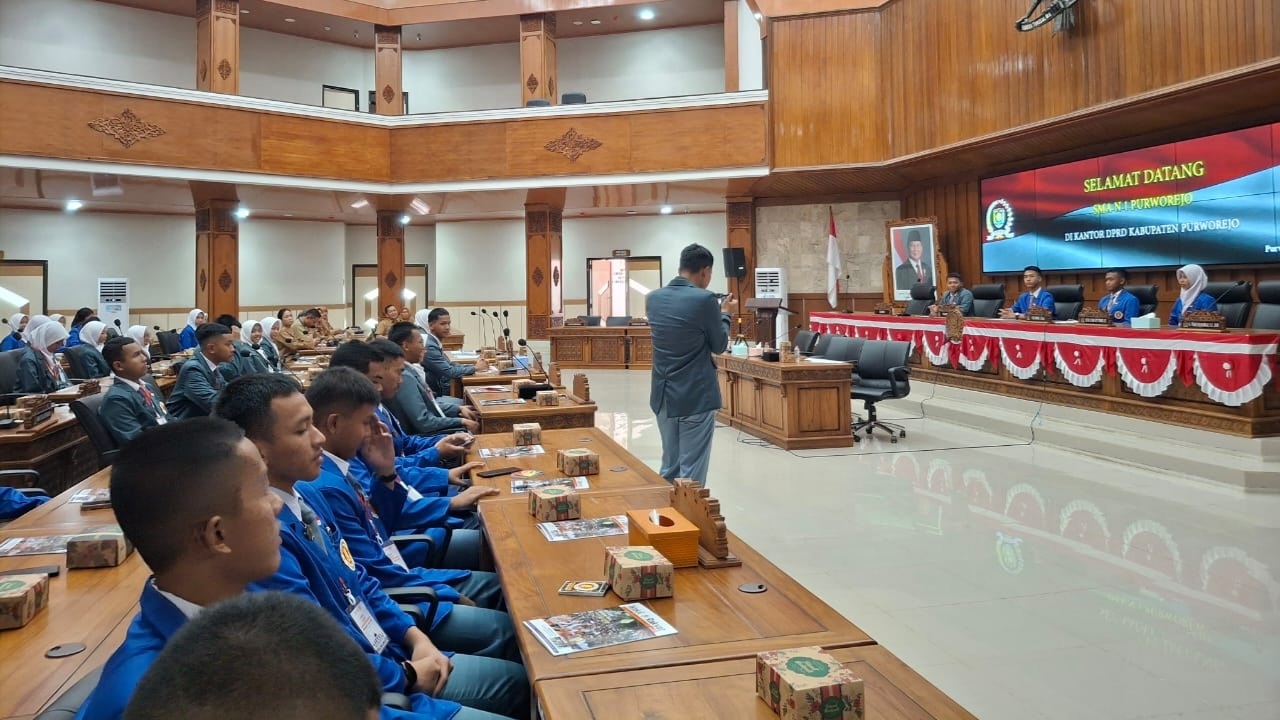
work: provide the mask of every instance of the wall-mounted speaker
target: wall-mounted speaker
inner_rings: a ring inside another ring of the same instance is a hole
[[[745,253],[744,248],[734,247],[728,247],[723,250],[724,270],[726,278],[741,278],[746,277],[747,272]]]

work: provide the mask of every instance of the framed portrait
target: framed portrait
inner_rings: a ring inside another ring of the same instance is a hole
[[[912,285],[921,283],[933,286],[936,290],[947,271],[938,246],[936,218],[914,218],[886,223],[886,239],[887,245],[885,283],[885,301],[889,303],[910,301]]]

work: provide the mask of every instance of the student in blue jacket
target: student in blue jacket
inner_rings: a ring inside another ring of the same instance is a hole
[[[112,503],[117,522],[154,574],[142,590],[138,614],[132,622],[124,641],[106,662],[98,685],[77,713],[77,720],[115,720],[120,718],[137,684],[178,629],[208,605],[243,594],[250,583],[272,576],[280,562],[278,520],[282,500],[268,491],[265,465],[255,446],[245,438],[239,428],[224,420],[204,418],[152,428],[124,447],[112,466],[110,486]]]
[[[523,667],[513,662],[469,655],[446,656],[382,590],[381,585],[357,564],[328,504],[310,481],[321,474],[324,436],[313,426],[311,405],[285,377],[253,374],[232,382],[219,399],[217,412],[220,417],[234,417],[265,458],[271,490],[285,502],[280,515],[281,565],[275,576],[254,585],[255,589],[284,590],[317,601],[363,649],[378,672],[385,692],[408,693],[413,715],[385,708],[383,718],[416,717],[465,720],[493,720],[492,712],[518,719],[528,715],[529,689]],[[267,385],[278,378],[286,383]]]
[[[257,592],[222,601],[200,613],[175,633],[139,684],[125,712],[126,720],[225,720],[284,720],[288,718],[324,718],[332,720],[377,720],[383,693],[376,674],[361,650],[321,608],[299,597],[281,592]]]
[[[1016,318],[1025,319],[1030,308],[1035,307],[1046,309],[1052,314],[1055,309],[1055,302],[1053,296],[1043,288],[1043,273],[1039,267],[1034,265],[1024,268],[1023,276],[1024,286],[1028,289],[1021,294],[1012,308],[1007,308],[999,310],[999,316],[1008,319]]]
[[[28,326],[29,318],[27,314],[19,312],[12,315],[7,319],[7,324],[9,328],[9,333],[0,344],[0,352],[25,348],[28,345],[23,340],[22,334]]]
[[[195,348],[199,345],[197,334],[198,328],[207,323],[207,314],[202,310],[197,308],[191,310],[188,315],[188,320],[186,325],[180,333],[180,343],[181,349],[185,350]]]
[[[91,308],[85,307],[81,307],[75,314],[68,330],[69,336],[67,343],[67,347],[73,347],[81,343],[80,332],[85,323],[89,322],[95,315],[95,311]]]
[[[1189,310],[1204,310],[1217,311],[1216,300],[1203,292],[1207,284],[1207,277],[1203,268],[1195,263],[1184,266],[1177,271],[1177,281],[1181,289],[1179,298],[1175,302],[1170,314],[1170,326],[1180,326],[1182,315]]]
[[[1128,278],[1127,270],[1120,268],[1111,268],[1105,272],[1104,281],[1107,292],[1099,301],[1098,307],[1109,315],[1114,325],[1128,326],[1133,318],[1139,314],[1140,303],[1137,297],[1125,289]]]

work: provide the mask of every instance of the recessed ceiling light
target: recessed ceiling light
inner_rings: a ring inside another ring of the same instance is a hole
[[[242,9],[238,12],[240,12],[240,14],[248,14],[251,12],[250,11],[246,9]]]
[[[591,19],[590,24],[595,25],[599,25],[603,22],[602,21],[598,19]]]
[[[660,208],[660,213],[666,215],[673,213],[673,207],[669,205],[665,205]]]
[[[361,198],[349,205],[354,209],[360,209],[365,207],[369,205],[369,201],[365,198]]]
[[[426,215],[430,213],[431,209],[430,205],[418,198],[414,198],[410,204],[411,209],[419,215]]]
[[[251,213],[250,209],[246,207],[238,207],[234,212],[235,217],[242,220],[248,218]]]
[[[326,31],[330,31],[331,29],[331,27],[326,25],[327,26],[323,26],[323,29]]]
[[[359,37],[359,32],[357,31],[355,32],[354,33],[354,37],[358,39]]]
[[[649,8],[643,8],[638,12],[638,16],[640,20],[648,21],[652,20],[657,16],[653,9]]]
[[[754,18],[758,21],[762,20],[763,18],[762,14],[757,12],[758,13],[754,13]]]
[[[408,225],[411,221],[411,217],[407,214],[401,215],[399,221],[401,225]]]
[[[74,212],[83,207],[82,201],[75,199],[68,199],[65,203],[65,207],[66,211],[70,212]]]
[[[290,213],[286,213],[285,212],[284,217],[289,218],[294,217],[294,215]]]
[[[295,23],[297,19],[291,18],[284,18],[284,21],[288,23]]]
[[[638,214],[638,211],[634,210],[627,210],[626,213],[628,215],[634,215]]]
[[[584,24],[585,23],[581,20],[576,20],[572,23],[576,26],[580,26]]]

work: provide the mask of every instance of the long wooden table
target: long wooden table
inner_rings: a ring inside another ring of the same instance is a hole
[[[132,617],[136,614],[139,595],[150,571],[136,552],[119,567],[67,571],[63,553],[0,558],[0,571],[56,564],[63,568],[59,577],[51,578],[49,605],[26,626],[19,629],[0,631],[0,718],[34,716],[79,679],[104,663],[122,640]],[[102,470],[0,530],[0,539],[27,536],[73,534],[97,526],[115,523],[111,509],[84,511],[67,501],[78,489],[107,487],[110,470]],[[66,658],[52,659],[43,656],[50,647],[71,643],[82,643],[86,650]]]
[[[51,494],[57,494],[96,471],[98,467],[97,453],[74,416],[66,406],[57,406],[53,418],[29,430],[25,430],[18,426],[0,431],[0,470],[33,469],[40,473],[40,485]],[[24,486],[30,486],[29,482],[23,478]]]
[[[593,326],[568,326],[548,328],[547,334],[551,344],[551,360],[562,368],[603,368],[624,369],[651,368],[653,356],[651,328],[645,324],[621,327]]]
[[[475,388],[465,390],[466,400],[478,411],[482,434],[510,432],[515,423],[537,422],[545,429],[578,428],[594,427],[594,417],[597,406],[594,402],[582,402],[561,391],[557,406],[539,406],[532,399],[520,404],[498,405],[486,405],[484,401],[512,398],[515,391],[488,392]]]
[[[664,480],[600,429],[593,427],[542,431],[543,454],[484,458],[480,449],[513,447],[512,435],[508,433],[480,435],[467,457],[468,461],[478,460],[486,463],[489,468],[517,467],[523,470],[541,470],[544,474],[536,479],[549,479],[565,477],[556,467],[557,449],[586,448],[596,452],[600,457],[601,474],[586,477],[591,487],[577,492],[584,495],[632,490],[671,487]],[[503,494],[481,502],[514,498],[525,499],[527,495],[511,492],[511,479],[509,475],[492,478],[481,478],[472,474],[473,484],[497,487]]]
[[[707,720],[772,720],[778,717],[755,693],[755,659],[751,657],[738,659],[537,681],[535,688],[545,720],[645,720],[673,717]],[[828,652],[864,682],[866,720],[974,720],[973,716],[880,645],[838,648]]]
[[[852,447],[850,390],[853,366],[847,363],[793,362],[766,362],[757,358],[736,357],[724,354],[715,356],[723,406],[716,416],[719,421],[766,440],[784,449]]]

